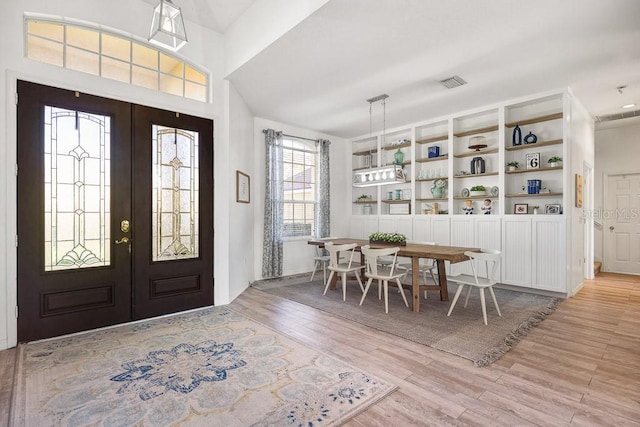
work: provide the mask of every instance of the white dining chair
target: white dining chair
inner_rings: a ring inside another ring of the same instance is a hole
[[[472,287],[478,288],[480,292],[480,298],[483,316],[484,324],[488,325],[484,290],[488,288],[497,312],[501,318],[501,313],[492,287],[496,283],[501,261],[501,252],[497,250],[484,249],[480,252],[472,252],[468,251],[464,253],[469,259],[472,271],[472,275],[466,274],[462,274],[454,276],[447,276],[447,281],[458,283],[458,287],[448,312],[446,316],[450,316],[464,287],[469,286],[465,301],[464,307],[466,308],[468,303]],[[481,265],[484,264],[485,270],[484,275],[480,274]]]
[[[378,280],[378,297],[381,298],[381,284],[384,294],[385,313],[388,313],[388,287],[390,281],[395,281],[397,286],[406,306],[409,306],[402,286],[401,279],[406,275],[406,271],[398,270],[396,266],[397,254],[400,248],[396,247],[376,249],[372,249],[367,245],[360,248],[365,258],[365,275],[368,279],[360,303],[362,305],[373,280]],[[392,262],[387,266],[383,266],[379,265],[379,257],[392,257]]]
[[[315,249],[314,264],[314,268],[311,276],[310,281],[313,281],[315,273],[316,273],[317,269],[321,266],[323,270],[323,283],[326,283],[326,272],[328,264],[330,259],[328,251],[320,246],[316,246]],[[328,237],[325,238],[320,239],[324,241],[329,241],[337,237]]]
[[[346,299],[347,274],[351,273],[355,274],[361,290],[364,294],[364,289],[362,281],[360,277],[360,273],[364,266],[358,263],[354,262],[354,258],[356,243],[344,244],[337,245],[332,242],[328,242],[325,244],[325,248],[329,253],[329,262],[328,269],[330,273],[326,283],[323,295],[325,295],[335,274],[340,274],[342,279],[343,301],[347,300]],[[344,262],[341,262],[341,256],[345,256],[346,259],[345,253],[348,253],[348,261]]]

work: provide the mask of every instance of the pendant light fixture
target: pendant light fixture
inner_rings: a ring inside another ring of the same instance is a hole
[[[404,170],[402,165],[396,164],[388,164],[388,165],[357,170],[353,172],[353,187],[364,187],[403,183],[406,181]],[[370,136],[372,136],[372,107],[373,103],[380,101],[383,107],[383,119],[382,144],[385,145],[386,119],[386,99],[389,97],[386,93],[366,100],[369,104],[370,128]]]
[[[170,0],[160,0],[160,3],[155,7],[153,15],[151,27],[148,39],[150,43],[160,46],[175,52],[185,45],[187,41],[186,33],[182,15],[180,8],[175,6]]]

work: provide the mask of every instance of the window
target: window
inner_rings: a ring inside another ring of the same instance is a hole
[[[283,139],[283,185],[284,189],[283,212],[283,222],[284,226],[283,237],[307,237],[315,235],[316,226],[315,222],[316,202],[316,178],[317,151],[315,145],[289,139]]]
[[[100,29],[50,19],[26,17],[25,22],[26,56],[30,59],[118,81],[204,102],[208,102],[209,82],[207,74],[193,65],[169,53],[160,50],[147,43]]]

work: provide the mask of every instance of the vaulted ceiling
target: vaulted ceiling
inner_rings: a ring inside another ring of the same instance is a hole
[[[635,103],[640,110],[640,0],[331,0],[227,76],[257,116],[344,137],[363,135],[369,133],[369,113],[367,99],[383,93],[387,93],[387,128],[450,114],[508,99],[569,86],[593,116],[621,113],[621,105]],[[255,2],[251,0],[174,0],[188,18],[222,33]],[[454,75],[460,75],[469,84],[453,89],[446,89],[438,81]]]

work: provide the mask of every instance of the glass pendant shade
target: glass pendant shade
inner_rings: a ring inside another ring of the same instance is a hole
[[[187,38],[183,19],[180,8],[175,6],[170,0],[160,0],[160,3],[155,7],[149,37],[149,42],[158,46],[166,48],[173,51],[177,51],[186,44]]]
[[[399,183],[404,183],[406,179],[404,171],[401,165],[394,164],[385,166],[354,171],[353,176],[353,187],[364,187],[381,185]]]

